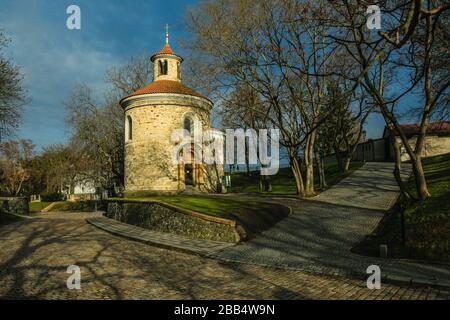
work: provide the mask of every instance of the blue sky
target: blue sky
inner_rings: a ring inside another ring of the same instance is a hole
[[[197,4],[195,0],[140,1],[136,0],[97,0],[93,1],[81,0],[72,1],[54,0],[0,0],[0,26],[11,39],[12,43],[7,50],[7,56],[11,57],[15,63],[21,66],[24,76],[24,83],[31,101],[26,107],[22,124],[15,138],[24,138],[33,140],[39,150],[53,143],[61,143],[67,140],[69,133],[65,123],[65,109],[63,102],[67,100],[73,88],[82,81],[99,92],[103,89],[105,71],[112,66],[124,63],[132,56],[150,55],[161,48],[164,43],[164,23],[170,24],[171,45],[179,54],[184,55],[177,44],[180,39],[187,36],[183,31],[183,20],[188,7]],[[67,30],[66,25],[67,16],[66,9],[70,4],[77,4],[81,9],[81,30]],[[366,129],[370,138],[377,138],[381,136],[384,124],[380,115],[372,115]]]
[[[187,7],[196,2],[179,0],[149,1],[101,0],[89,1],[79,0],[73,1],[51,0],[0,0],[0,26],[12,41],[5,54],[22,68],[27,95],[32,101],[25,107],[24,118],[15,138],[23,138],[32,139],[38,150],[49,144],[63,142],[68,138],[69,134],[65,124],[65,108],[62,104],[70,95],[72,89],[79,83],[83,82],[99,91],[103,88],[105,71],[112,66],[124,63],[132,56],[150,55],[160,49],[164,43],[164,24],[169,22],[171,33],[171,44],[176,50],[178,41],[183,35],[183,21]],[[66,25],[67,15],[66,10],[70,4],[77,4],[81,9],[81,30],[67,30]]]

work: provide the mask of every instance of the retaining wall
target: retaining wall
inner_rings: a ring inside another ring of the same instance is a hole
[[[26,197],[0,197],[0,213],[6,213],[24,215],[28,215],[29,213],[29,199]]]
[[[241,241],[241,237],[236,228],[236,222],[232,220],[209,216],[188,210],[174,207],[165,203],[153,202],[137,202],[122,200],[108,201],[107,211],[105,215],[110,218],[126,223],[157,231],[182,235],[194,238],[236,243]]]

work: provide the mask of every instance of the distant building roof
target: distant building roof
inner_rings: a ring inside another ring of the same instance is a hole
[[[427,127],[427,134],[430,135],[449,135],[450,133],[450,121],[440,121],[442,122],[438,122],[430,123]],[[410,138],[419,134],[420,126],[419,124],[402,124],[404,125],[400,125],[400,126],[407,137]],[[387,128],[386,126],[383,133],[383,137],[386,138],[388,137],[388,133]],[[396,131],[396,136],[398,136],[398,134]]]
[[[443,122],[438,122],[430,123],[427,127],[427,134],[440,135],[450,134],[450,121],[441,121]],[[419,124],[403,124],[405,125],[401,125],[401,127],[406,136],[409,137],[415,136],[419,134],[420,126]]]

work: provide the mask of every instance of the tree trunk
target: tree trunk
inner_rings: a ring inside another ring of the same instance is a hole
[[[422,201],[431,196],[428,190],[422,164],[422,150],[426,137],[426,133],[432,109],[433,99],[433,84],[432,80],[433,76],[432,71],[432,54],[431,56],[433,40],[433,24],[432,17],[430,14],[426,16],[426,33],[424,65],[425,73],[424,85],[425,95],[425,103],[420,128],[419,136],[417,138],[414,152],[415,156],[414,159],[411,157],[417,192],[420,200]],[[428,10],[431,10],[431,1],[427,2]]]
[[[411,159],[415,180],[416,187],[418,194],[419,199],[422,201],[426,199],[431,196],[428,190],[424,172],[420,155],[419,155],[414,158],[416,159]]]
[[[321,154],[320,157],[320,162],[321,172],[323,184],[323,188],[327,188],[328,187],[326,179],[325,169],[323,156]]]
[[[305,193],[302,175],[301,173],[300,166],[296,154],[291,151],[289,154],[291,166],[292,173],[293,173],[296,185],[297,195],[300,197],[304,197]]]
[[[271,192],[272,190],[271,180],[270,180],[269,176],[265,176],[264,183],[266,193],[267,192]]]
[[[320,156],[317,151],[315,151],[315,155],[316,165],[318,169],[319,177],[319,189],[322,190],[323,188],[323,184],[322,173],[321,175],[322,170],[320,162]]]
[[[341,154],[338,148],[333,148],[333,150],[334,150],[337,163],[338,168],[340,172],[343,172],[343,162]]]
[[[426,199],[431,196],[428,190],[422,163],[421,151],[419,147],[418,153],[414,152],[409,144],[409,141],[404,137],[400,136],[403,144],[409,156],[412,165],[413,173],[415,181],[416,189],[419,199],[422,201]],[[408,144],[408,146],[405,145]]]
[[[412,199],[412,195],[408,192],[405,186],[401,177],[401,156],[400,147],[398,143],[393,134],[392,130],[390,130],[390,136],[389,134],[391,145],[393,146],[394,156],[394,160],[395,164],[393,173],[397,183],[403,196],[404,196],[407,202],[408,202]]]
[[[248,143],[250,143],[251,142],[246,139],[245,140],[245,155],[246,169],[247,175],[250,176],[250,172],[249,159],[249,148]]]
[[[305,179],[305,194],[306,196],[310,196],[315,195],[314,188],[314,167],[313,156],[315,137],[315,133],[311,133],[309,137],[307,138],[304,159],[305,157],[305,166],[306,170]]]
[[[343,172],[347,172],[349,170],[349,166],[351,161],[351,156],[347,155],[344,157],[343,166]]]
[[[260,175],[260,183],[259,181],[260,186],[260,190],[267,192],[271,192],[272,190],[272,186],[271,181],[269,177],[270,176]]]
[[[20,193],[22,186],[22,185],[24,181],[22,178],[21,181],[20,181],[18,186],[15,192],[15,196],[18,196]]]
[[[320,152],[321,151],[316,151],[315,154],[316,164],[318,169],[319,175],[319,179],[320,189],[323,190],[327,187],[326,179],[325,175],[324,168],[323,158]]]

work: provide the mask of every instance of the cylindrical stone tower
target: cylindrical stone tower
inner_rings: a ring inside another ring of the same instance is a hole
[[[150,58],[153,63],[154,75],[153,82],[141,89],[122,99],[120,103],[125,112],[125,194],[130,195],[176,193],[191,189],[201,191],[208,191],[205,180],[205,169],[202,164],[194,163],[173,163],[174,146],[171,136],[174,130],[183,128],[191,132],[195,128],[193,124],[196,118],[203,131],[210,128],[210,111],[212,107],[212,102],[198,93],[182,84],[181,79],[181,64],[184,60],[172,51],[168,43],[168,37],[166,33],[166,42],[161,51]],[[192,151],[192,158],[197,157]]]

